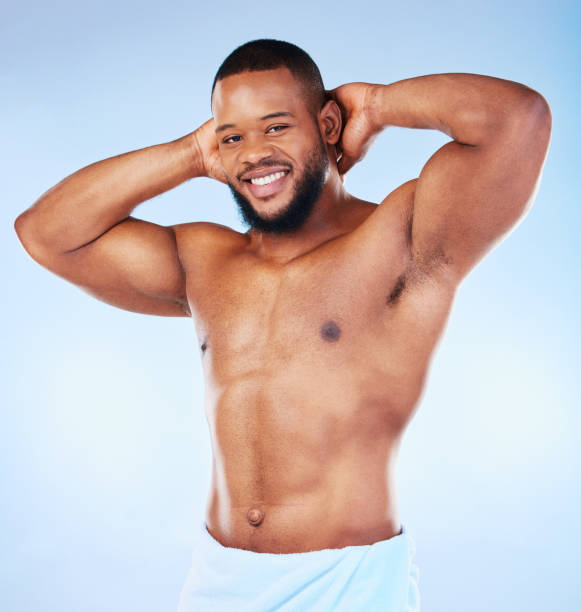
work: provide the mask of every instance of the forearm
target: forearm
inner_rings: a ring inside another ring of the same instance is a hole
[[[372,85],[367,95],[366,112],[370,122],[375,130],[380,131],[389,125],[413,128],[438,129],[462,144],[478,145],[483,143],[518,112],[544,100],[538,93],[522,84],[489,76],[461,73],[447,73],[428,75],[407,79],[386,85]]]
[[[44,194],[16,220],[15,226],[21,238],[33,240],[47,248],[66,252],[87,244],[130,215],[138,204],[175,187],[188,179],[205,174],[193,132],[177,140],[126,153],[94,163],[70,175]]]

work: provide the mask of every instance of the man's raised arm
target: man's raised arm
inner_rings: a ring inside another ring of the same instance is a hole
[[[438,129],[454,139],[440,148],[426,163],[415,185],[412,230],[412,254],[417,261],[433,271],[442,271],[455,282],[459,282],[478,261],[514,227],[527,211],[535,196],[549,143],[551,130],[551,113],[546,100],[537,92],[516,82],[475,74],[452,73],[421,76],[386,85],[351,83],[329,92],[340,105],[347,120],[341,142],[343,154],[338,170],[345,172],[361,158],[376,135],[386,126]]]
[[[66,178],[44,194],[15,220],[15,229],[25,249],[38,263],[105,302],[131,311],[168,316],[189,316],[184,275],[180,262],[173,228],[150,223],[128,216],[138,204],[175,187],[192,177],[207,176],[224,181],[220,170],[217,144],[211,118],[197,130],[177,140],[126,153],[89,165]]]

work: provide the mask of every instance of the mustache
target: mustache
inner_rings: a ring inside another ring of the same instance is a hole
[[[288,163],[279,161],[272,159],[266,159],[258,164],[250,165],[245,168],[239,173],[235,176],[239,180],[241,180],[242,175],[256,170],[261,170],[265,168],[277,166],[278,167],[285,167],[292,171],[292,165]]]

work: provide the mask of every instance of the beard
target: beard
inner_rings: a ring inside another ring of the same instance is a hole
[[[227,178],[227,182],[233,197],[238,206],[242,222],[250,227],[264,233],[279,234],[289,233],[301,227],[310,215],[325,183],[329,166],[329,162],[325,146],[321,138],[319,138],[319,145],[312,150],[308,155],[303,174],[299,181],[295,184],[293,195],[288,204],[273,217],[265,218],[258,214],[247,198],[238,191]],[[269,166],[263,162],[262,166]],[[277,162],[273,162],[269,165],[273,165]]]

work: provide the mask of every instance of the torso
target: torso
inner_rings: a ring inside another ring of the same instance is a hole
[[[208,239],[200,241],[185,229],[178,235],[180,254],[186,272],[188,299],[198,335],[206,385],[205,406],[213,450],[213,474],[205,521],[211,534],[223,545],[263,552],[288,553],[373,543],[401,533],[394,478],[399,442],[420,398],[432,354],[446,322],[454,296],[454,288],[430,273],[428,265],[419,265],[412,256],[409,236],[413,190],[412,185],[395,190],[380,206],[360,203],[360,213],[349,230],[284,264],[267,262],[248,251],[248,236],[217,226],[207,230]]]

